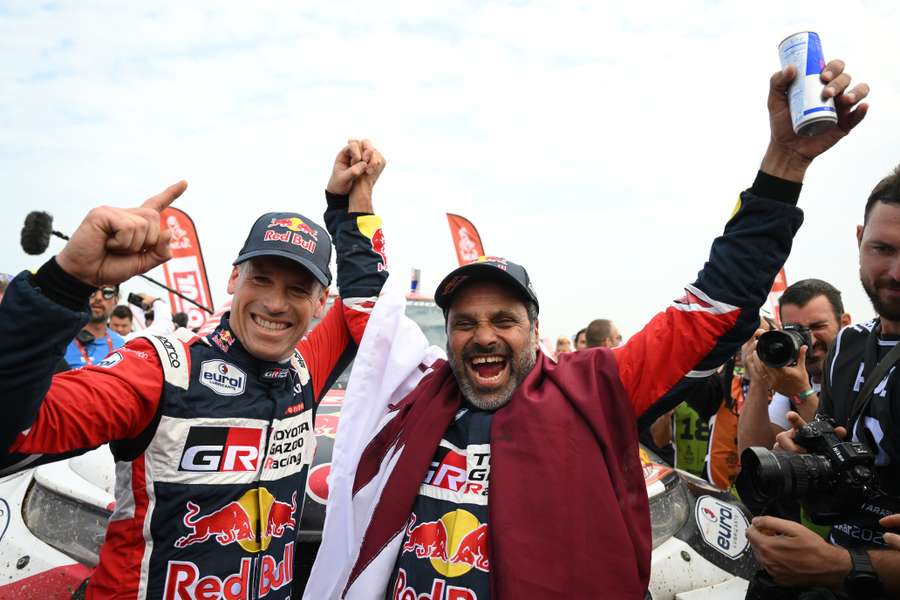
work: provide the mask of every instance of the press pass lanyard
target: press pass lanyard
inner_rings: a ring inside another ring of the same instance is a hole
[[[84,363],[92,365],[94,361],[90,355],[86,351],[85,347],[79,340],[75,339],[75,342],[78,349],[82,356]],[[108,332],[104,335],[108,348],[108,353],[110,353],[114,350],[111,338]]]

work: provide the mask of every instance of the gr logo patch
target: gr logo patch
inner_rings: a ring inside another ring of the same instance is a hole
[[[263,430],[258,428],[193,426],[189,429],[178,471],[226,472],[245,471],[253,472],[258,470]]]

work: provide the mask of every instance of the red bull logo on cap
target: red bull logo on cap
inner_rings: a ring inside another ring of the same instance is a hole
[[[186,504],[187,511],[182,520],[189,532],[175,541],[175,547],[180,548],[212,541],[222,546],[238,543],[247,552],[259,552],[267,549],[273,538],[282,538],[288,530],[296,531],[297,491],[293,492],[291,503],[279,501],[265,487],[246,491],[239,500],[233,501],[218,509],[202,516],[199,505],[189,500]],[[255,533],[257,529],[261,529],[261,539],[257,540]],[[266,524],[262,528],[257,527],[261,522]]]
[[[317,240],[318,238],[318,232],[312,227],[298,217],[288,217],[279,219],[273,218],[267,228],[278,227],[282,227],[294,232],[303,233]]]
[[[445,577],[459,577],[474,568],[488,573],[490,567],[489,552],[488,527],[486,523],[481,523],[471,512],[461,509],[444,514],[440,519],[416,524],[417,517],[414,512],[407,527],[406,540],[402,548],[402,553],[413,552],[417,558],[428,558],[433,568]]]

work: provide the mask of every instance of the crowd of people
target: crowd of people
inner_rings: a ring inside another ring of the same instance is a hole
[[[820,75],[826,94],[835,98],[839,125],[809,138],[793,133],[786,92],[797,71],[792,66],[772,76],[769,92],[770,142],[753,184],[746,190],[696,280],[626,341],[610,319],[595,319],[571,338],[559,338],[554,357],[540,351],[539,301],[525,267],[502,257],[484,257],[451,271],[436,288],[435,301],[444,312],[448,342],[443,356],[391,312],[391,301],[379,296],[388,275],[380,224],[371,198],[386,161],[368,140],[351,140],[337,154],[326,189],[325,227],[296,212],[265,213],[254,223],[230,273],[231,310],[204,339],[175,326],[163,301],[146,295],[119,306],[119,284],[169,259],[169,234],[158,215],[187,189],[182,181],[133,209],[92,209],[64,248],[33,274],[24,272],[7,283],[0,310],[0,395],[7,403],[0,439],[0,468],[9,473],[109,443],[117,462],[116,505],[88,592],[91,597],[239,597],[291,590],[294,539],[283,530],[297,526],[314,447],[314,411],[338,374],[357,357],[338,440],[344,467],[335,462],[328,520],[305,598],[439,598],[446,590],[461,598],[644,598],[649,585],[651,544],[649,506],[638,450],[639,441],[672,464],[703,477],[722,490],[733,489],[745,448],[803,452],[805,426],[820,414],[833,418],[839,435],[870,449],[881,491],[839,518],[823,539],[796,503],[746,503],[757,515],[747,533],[762,574],[750,584],[747,597],[872,598],[900,596],[900,538],[894,535],[900,442],[895,416],[900,402],[892,364],[900,335],[900,169],[875,185],[857,231],[861,282],[879,317],[853,325],[835,286],[815,278],[797,281],[780,296],[781,325],[805,329],[810,337],[793,360],[779,367],[760,360],[759,339],[772,324],[758,317],[804,217],[797,204],[807,167],[865,118],[867,85],[852,85],[841,61],[831,61]],[[329,296],[331,248],[335,247],[340,298],[314,329]],[[228,514],[232,527],[215,529],[211,516]],[[463,540],[451,556],[448,540]],[[62,359],[71,369],[55,374]]]

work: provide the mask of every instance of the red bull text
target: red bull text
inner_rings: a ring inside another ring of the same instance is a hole
[[[391,598],[394,600],[477,600],[475,593],[469,588],[447,585],[446,579],[438,578],[434,578],[430,594],[417,595],[414,589],[406,585],[407,579],[407,575],[404,569],[400,568],[398,574]]]
[[[272,591],[278,590],[290,584],[293,579],[294,543],[290,541],[285,547],[281,561],[270,555],[242,558],[238,572],[222,577],[211,575],[202,576],[199,567],[192,562],[180,561],[172,561],[168,563],[164,593],[164,600],[192,600],[201,598],[212,600],[245,600],[265,597]],[[251,575],[255,566],[259,570],[259,583],[255,594],[251,587]]]

